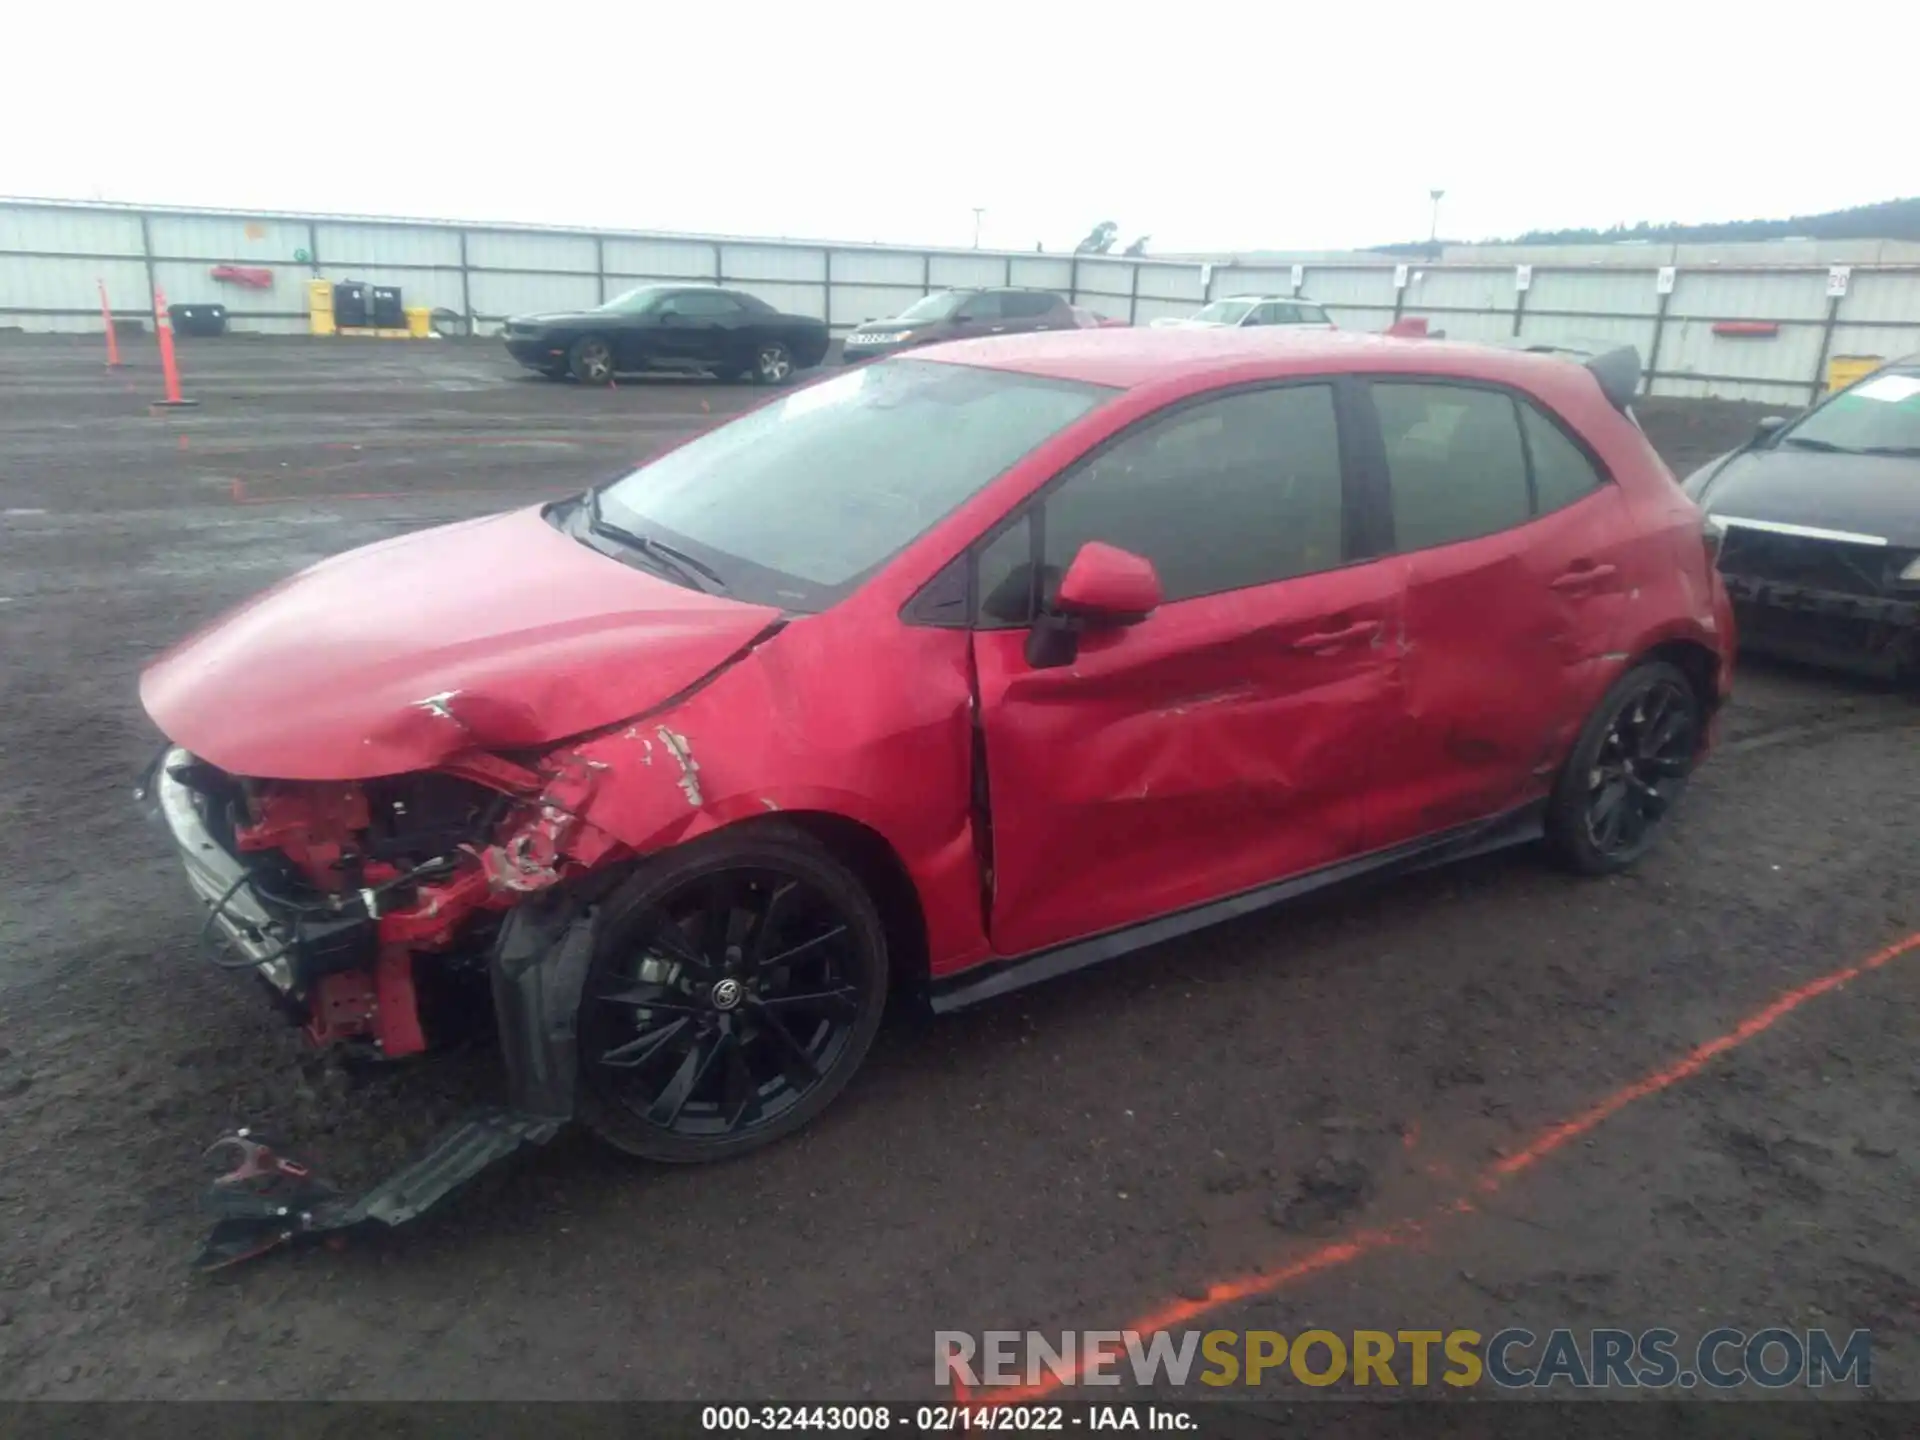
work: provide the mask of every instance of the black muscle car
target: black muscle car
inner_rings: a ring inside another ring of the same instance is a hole
[[[1920,671],[1920,355],[1887,364],[1796,418],[1767,417],[1747,445],[1709,463],[1684,481],[1685,491],[1706,511],[1709,541],[1718,543],[1720,568],[1736,606],[1742,644],[1753,649],[1895,677]]]
[[[728,381],[745,377],[763,385],[785,385],[798,370],[819,365],[830,346],[827,326],[819,319],[780,312],[753,294],[712,286],[650,285],[632,289],[589,311],[512,316],[500,332],[510,356],[521,364],[553,379],[571,377],[585,384],[607,385],[618,375],[657,370],[706,371]]]

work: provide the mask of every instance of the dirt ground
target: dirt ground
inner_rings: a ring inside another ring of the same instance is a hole
[[[1780,996],[1920,931],[1920,706],[1912,696],[1818,673],[1747,663],[1725,737],[1658,851],[1628,877],[1576,882],[1522,850],[1233,924],[943,1020],[895,1017],[850,1092],[802,1137],[734,1164],[683,1171],[634,1166],[573,1135],[495,1174],[418,1228],[264,1260],[218,1280],[190,1276],[207,1142],[235,1124],[263,1126],[345,1184],[370,1181],[501,1077],[484,1050],[356,1076],[313,1058],[253,986],[196,958],[196,909],[163,839],[137,817],[130,787],[159,741],[135,698],[139,666],[182,632],[278,577],[342,548],[578,487],[759,398],[749,389],[671,380],[596,392],[522,376],[492,345],[225,340],[182,343],[190,410],[149,415],[159,376],[145,346],[111,373],[90,341],[0,337],[0,1398],[931,1398],[934,1330],[1114,1328],[1243,1276],[1266,1277],[1191,1323],[1233,1329],[1590,1327],[1872,1329],[1874,1394],[1920,1399],[1920,949],[1819,993],[1698,1068],[1646,1087],[1547,1151],[1534,1138],[1740,1026]],[[1702,403],[1651,403],[1645,423],[1678,471],[1741,438],[1754,412]],[[1288,1280],[1288,1265],[1358,1234],[1355,1253]],[[1471,1182],[1506,1159],[1512,1175],[1491,1195]]]

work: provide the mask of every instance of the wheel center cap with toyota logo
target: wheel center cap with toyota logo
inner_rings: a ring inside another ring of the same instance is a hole
[[[744,993],[742,985],[737,979],[725,978],[715,984],[710,995],[711,1002],[716,1009],[729,1012],[740,1004]]]

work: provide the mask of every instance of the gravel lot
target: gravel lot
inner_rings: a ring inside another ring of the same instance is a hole
[[[500,1077],[483,1051],[355,1077],[311,1057],[253,987],[194,957],[195,908],[163,841],[135,816],[129,786],[158,741],[134,695],[140,664],[185,630],[298,566],[386,535],[573,489],[759,398],[749,389],[672,379],[598,392],[526,378],[489,343],[182,342],[189,410],[149,414],[160,387],[149,345],[109,373],[92,341],[0,339],[0,1397],[930,1398],[934,1329],[1115,1327],[1243,1276],[1265,1278],[1191,1324],[1237,1329],[1586,1327],[1871,1327],[1875,1394],[1920,1399],[1920,949],[1886,961],[1541,1152],[1535,1138],[1740,1025],[1782,995],[1920,932],[1920,707],[1912,694],[1749,662],[1725,736],[1660,849],[1631,876],[1579,883],[1522,851],[1232,924],[941,1022],[897,1016],[849,1094],[799,1139],[730,1165],[669,1173],[623,1162],[572,1136],[494,1176],[417,1229],[269,1259],[212,1281],[189,1275],[208,1141],[237,1123],[265,1127],[347,1184],[373,1179]],[[1676,401],[1646,407],[1647,428],[1679,471],[1743,435],[1753,410]],[[1358,1233],[1356,1254],[1287,1280],[1288,1265]],[[1495,1193],[1473,1183],[1505,1159],[1511,1173]]]

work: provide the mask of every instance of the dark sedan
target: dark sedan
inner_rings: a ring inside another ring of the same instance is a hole
[[[1718,541],[1721,571],[1737,606],[1742,642],[1751,648],[1893,677],[1920,671],[1920,355],[1887,365],[1795,419],[1766,418],[1749,444],[1704,466],[1685,481],[1685,490],[1706,512],[1709,538]]]
[[[754,295],[719,287],[650,285],[629,290],[593,310],[510,317],[501,332],[509,354],[519,363],[555,380],[570,376],[584,384],[607,385],[618,375],[661,370],[707,372],[727,381],[745,377],[763,385],[785,385],[799,369],[820,365],[830,344],[827,326],[818,319],[781,312]]]

